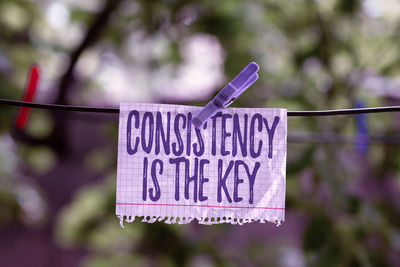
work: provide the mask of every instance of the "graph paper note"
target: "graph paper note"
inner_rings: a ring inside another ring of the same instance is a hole
[[[263,222],[267,221],[279,224],[284,221],[285,207],[285,187],[287,118],[285,109],[246,108],[228,108],[209,119],[202,129],[196,129],[190,122],[192,118],[202,107],[156,104],[142,104],[120,103],[117,180],[116,213],[121,222],[132,222],[137,216],[142,217],[144,222],[163,221],[167,223],[188,223],[195,220],[203,224],[211,224],[226,223],[239,224],[257,221]]]

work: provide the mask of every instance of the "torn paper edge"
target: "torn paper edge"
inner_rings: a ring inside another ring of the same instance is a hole
[[[153,223],[157,221],[159,222],[163,222],[167,224],[187,224],[191,222],[196,219],[199,224],[208,225],[227,223],[234,225],[236,224],[241,225],[258,221],[261,223],[269,222],[275,224],[278,228],[284,221],[284,219],[280,220],[275,215],[273,221],[269,218],[258,218],[246,219],[235,217],[236,216],[230,217],[176,217],[170,216],[172,217],[162,216],[140,216],[120,215],[116,215],[119,219],[121,228],[124,228],[124,222],[131,223],[135,221],[136,217],[142,218],[142,222]]]

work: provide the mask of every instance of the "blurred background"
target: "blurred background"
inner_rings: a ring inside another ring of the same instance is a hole
[[[115,215],[115,192],[118,114],[89,114],[33,110],[26,130],[16,130],[13,124],[18,108],[0,105],[0,266],[394,266],[400,266],[400,133],[400,113],[390,113],[361,116],[311,117],[289,117],[286,214],[286,222],[281,226],[255,223],[242,226],[222,225],[204,226],[193,223],[187,225],[145,224],[138,220],[121,228]],[[238,107],[279,107],[291,110],[312,110],[393,105],[400,105],[400,2],[396,0],[205,0],[199,1],[57,0],[0,0],[0,98],[21,100],[29,67],[34,62],[40,64],[42,72],[36,102],[76,105],[118,107],[120,101],[203,105],[252,60],[261,66],[260,79],[233,104]]]

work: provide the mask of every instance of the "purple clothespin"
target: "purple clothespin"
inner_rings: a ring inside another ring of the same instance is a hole
[[[219,110],[227,107],[258,79],[258,73],[259,67],[256,63],[252,62],[245,67],[237,76],[220,91],[199,113],[194,116],[191,122],[195,125],[196,128],[200,128],[209,118],[216,114]]]
[[[355,149],[359,154],[366,155],[368,151],[369,147],[369,143],[368,128],[367,114],[357,114],[356,117],[356,132],[357,130],[355,141]],[[356,108],[365,108],[365,103],[361,100],[360,100],[356,102]]]

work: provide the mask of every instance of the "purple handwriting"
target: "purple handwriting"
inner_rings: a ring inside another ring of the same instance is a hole
[[[150,154],[153,150],[156,156],[163,150],[166,156],[172,154],[178,157],[183,155],[190,156],[192,152],[195,156],[200,157],[205,153],[204,139],[202,135],[202,131],[193,127],[190,122],[192,117],[190,112],[187,114],[179,113],[173,118],[171,118],[171,113],[167,111],[166,128],[161,112],[157,112],[155,117],[152,112],[145,112],[141,120],[139,111],[134,110],[129,113],[127,123],[127,151],[129,155],[134,155],[141,148],[145,153]],[[279,116],[275,116],[272,122],[258,113],[254,114],[249,120],[247,113],[240,122],[238,114],[223,114],[220,112],[211,118],[212,133],[211,152],[213,156],[217,156],[217,142],[220,142],[220,151],[218,151],[221,156],[230,156],[235,157],[239,154],[245,158],[249,155],[253,158],[257,158],[261,156],[263,146],[267,146],[268,158],[272,159],[273,155],[273,141],[276,128],[279,122]],[[264,142],[260,140],[256,144],[255,137],[257,132],[261,133],[266,130],[268,137],[268,142]],[[233,120],[233,131],[228,133],[226,125],[228,120]],[[232,145],[231,151],[227,149],[226,143],[231,141]],[[195,130],[196,140],[192,140],[191,130]],[[186,140],[182,139],[182,131],[186,131]],[[171,134],[175,136],[176,141],[171,141]],[[221,120],[221,128],[217,128],[218,121]],[[217,139],[217,129],[221,131]],[[173,134],[171,131],[171,124],[173,124]],[[207,129],[207,122],[203,127]]]
[[[279,116],[275,116],[273,120],[269,120],[258,113],[252,115],[224,114],[220,111],[207,122],[203,128],[211,127],[211,146],[205,146],[203,131],[198,129],[191,125],[192,114],[179,113],[174,116],[168,111],[164,117],[160,112],[147,112],[141,113],[135,109],[128,114],[127,125],[127,144],[126,148],[129,155],[135,155],[140,149],[147,154],[155,154],[154,158],[145,156],[143,160],[143,167],[142,200],[157,202],[161,197],[162,192],[159,181],[164,173],[165,163],[173,166],[175,184],[174,199],[178,201],[183,198],[187,200],[191,199],[195,202],[205,202],[209,197],[204,188],[211,178],[217,179],[216,200],[220,203],[224,201],[236,203],[246,201],[250,204],[254,204],[254,186],[258,172],[261,166],[261,162],[254,159],[260,158],[264,148],[268,158],[273,159],[273,143],[275,132],[280,120]],[[215,162],[217,167],[216,177],[205,177],[206,168],[209,168],[210,161]],[[169,157],[167,163],[155,157],[161,153]],[[246,187],[246,196],[240,195],[242,185]],[[227,126],[228,121],[232,122],[233,128],[230,132]],[[265,132],[268,140],[263,140],[259,137]],[[251,165],[244,160],[249,157]],[[236,157],[241,157],[241,159],[231,160]],[[181,184],[183,184],[183,192],[181,192]],[[209,148],[209,154],[204,155]],[[231,146],[226,145],[231,141]],[[207,159],[201,158],[208,155]],[[192,137],[192,131],[196,132]],[[234,186],[226,186],[231,183]]]

